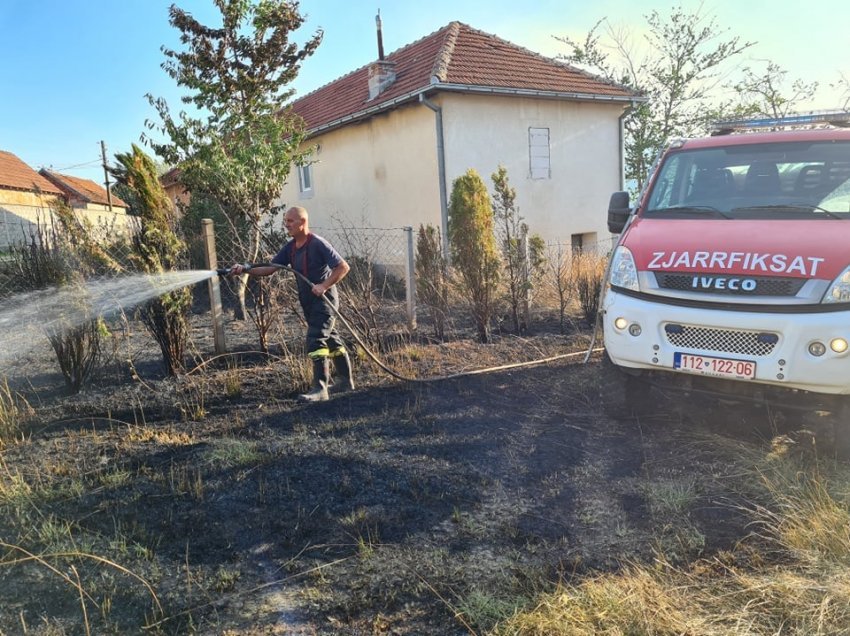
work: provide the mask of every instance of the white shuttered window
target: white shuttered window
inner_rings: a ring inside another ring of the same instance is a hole
[[[530,175],[531,179],[549,179],[551,176],[550,159],[549,128],[541,128],[529,127],[529,145]]]

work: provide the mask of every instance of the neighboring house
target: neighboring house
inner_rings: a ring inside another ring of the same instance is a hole
[[[126,214],[127,204],[112,195],[112,211],[109,210],[106,190],[92,181],[44,170],[37,172],[12,153],[0,150],[0,251],[4,251],[10,245],[27,241],[40,226],[45,227],[52,222],[51,208],[61,202],[70,205],[79,219],[88,219],[96,229],[100,228],[109,233],[125,233],[133,224],[133,219]]]
[[[174,167],[162,175],[159,179],[168,197],[171,201],[178,213],[183,209],[189,205],[191,198],[189,193],[183,185],[180,178],[182,173],[180,167]]]
[[[5,151],[0,151],[0,251],[4,251],[9,245],[18,243],[27,238],[36,226],[47,221],[50,217],[50,207],[63,198],[63,191],[31,168],[15,155]]]
[[[313,151],[311,164],[295,168],[281,194],[282,205],[304,205],[311,213],[311,226],[324,229],[344,223],[374,227],[433,225],[446,232],[452,181],[474,167],[493,193],[492,174],[503,164],[517,193],[516,203],[530,230],[550,242],[581,247],[610,246],[611,236],[607,230],[607,205],[611,193],[622,188],[622,118],[629,106],[644,99],[629,90],[455,21],[447,26],[367,66],[354,71],[293,102],[290,108],[304,119]]]
[[[118,197],[93,181],[86,179],[58,173],[45,169],[40,169],[39,174],[51,182],[63,192],[65,201],[74,211],[78,219],[88,221],[95,230],[100,229],[109,232],[116,228],[123,234],[131,221],[127,216],[128,205]]]

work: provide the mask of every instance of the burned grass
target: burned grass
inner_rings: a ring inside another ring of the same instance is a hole
[[[606,386],[598,357],[583,366],[578,359],[432,383],[399,382],[358,358],[358,390],[323,404],[301,406],[292,399],[301,386],[288,382],[286,362],[243,355],[178,380],[151,378],[108,386],[65,401],[36,393],[35,414],[0,454],[0,586],[0,633],[404,634],[585,633],[560,614],[540,614],[562,597],[589,615],[608,611],[617,598],[633,598],[637,610],[620,605],[624,620],[610,629],[637,624],[629,611],[693,618],[683,603],[700,571],[722,570],[744,588],[744,577],[766,577],[804,540],[818,529],[775,521],[783,542],[771,542],[751,524],[785,507],[762,477],[785,461],[791,475],[805,467],[756,438],[716,436],[709,425],[684,418],[661,406],[653,416],[613,418],[605,414]],[[494,344],[401,342],[385,356],[401,374],[421,378],[583,349],[585,340],[542,335],[526,339],[502,337]],[[847,512],[844,501],[823,507],[821,529]],[[840,553],[842,537],[823,533],[821,552]]]

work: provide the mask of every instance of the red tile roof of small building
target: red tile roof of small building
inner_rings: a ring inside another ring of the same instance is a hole
[[[56,186],[30,167],[15,155],[6,151],[0,151],[0,188],[29,192],[38,191],[48,194],[63,195],[62,191]]]
[[[89,202],[104,205],[108,205],[108,201],[106,189],[93,181],[43,169],[39,173],[54,183],[65,192],[75,195]],[[111,194],[112,206],[128,208],[127,204],[114,194]]]
[[[505,92],[515,91],[577,99],[604,99],[627,102],[640,97],[629,89],[609,82],[568,65],[543,56],[459,22],[453,22],[439,30],[386,56],[385,60],[395,64],[396,80],[374,99],[369,99],[368,78],[369,65],[360,68],[290,103],[291,109],[305,120],[307,130],[314,131],[329,125],[363,117],[374,111],[384,110],[430,89],[457,90],[493,89]]]

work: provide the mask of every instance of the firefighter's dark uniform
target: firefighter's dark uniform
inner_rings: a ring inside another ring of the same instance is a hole
[[[289,266],[307,278],[310,283],[296,275],[299,300],[308,326],[306,341],[308,355],[313,362],[313,390],[301,397],[308,401],[326,400],[330,378],[329,359],[333,360],[340,381],[336,387],[346,390],[354,388],[349,356],[335,326],[336,318],[328,303],[337,309],[340,304],[336,284],[326,291],[323,298],[312,294],[312,284],[320,283],[330,277],[331,271],[342,263],[343,259],[326,239],[310,233],[302,246],[296,249],[294,240],[289,240],[271,262]]]

